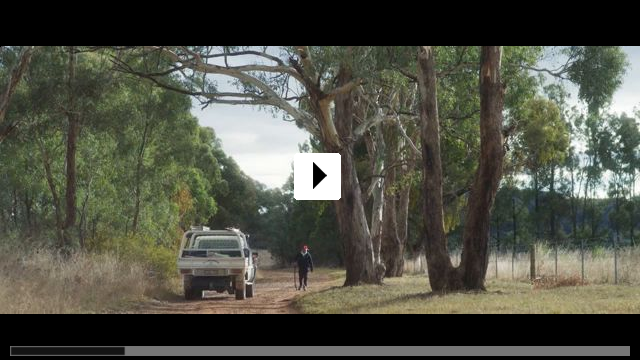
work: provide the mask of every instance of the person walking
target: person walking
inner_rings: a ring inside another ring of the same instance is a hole
[[[302,290],[306,291],[308,284],[308,273],[309,271],[313,272],[313,262],[312,257],[308,250],[309,250],[308,246],[304,245],[301,250],[296,257],[296,262],[298,269],[299,281],[299,285],[298,290]]]

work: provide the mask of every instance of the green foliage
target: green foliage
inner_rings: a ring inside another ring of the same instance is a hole
[[[110,59],[111,51],[77,53],[76,76],[71,88],[67,87],[68,71],[68,48],[45,47],[33,57],[31,65],[12,102],[7,116],[19,120],[20,129],[0,145],[0,233],[20,233],[37,239],[42,244],[52,245],[56,227],[55,210],[64,211],[65,190],[66,114],[71,95],[75,98],[74,110],[80,114],[80,130],[76,160],[77,164],[76,222],[69,232],[75,246],[89,251],[114,252],[148,263],[151,270],[167,276],[174,270],[176,243],[184,229],[195,224],[206,224],[219,211],[216,198],[223,187],[223,181],[219,157],[225,157],[213,130],[201,128],[191,113],[191,100],[188,96],[160,88],[114,71]],[[52,188],[46,179],[45,164],[51,169]],[[137,215],[137,226],[133,229],[133,220]]]
[[[538,98],[530,100],[524,104],[522,111],[522,119],[519,125],[519,137],[516,145],[517,157],[520,157],[522,162],[526,168],[531,174],[539,172],[546,166],[559,164],[563,162],[569,145],[569,135],[566,123],[561,116],[560,110],[554,102],[547,100]]]
[[[177,270],[176,265],[176,261],[177,243],[167,244],[165,242],[146,235],[133,235],[129,236],[122,236],[103,239],[95,244],[89,244],[94,252],[115,254],[117,258],[127,262],[144,264],[147,270],[162,278],[169,278],[175,275]]]
[[[55,197],[59,198],[64,213],[66,114],[70,95],[75,95],[75,110],[82,114],[77,159],[77,221],[71,232],[76,246],[95,252],[114,252],[123,257],[144,258],[150,270],[169,276],[174,270],[176,243],[183,229],[195,224],[205,224],[214,228],[237,227],[250,234],[250,245],[268,249],[285,265],[304,242],[310,246],[318,264],[339,265],[343,262],[342,242],[337,232],[334,205],[330,202],[298,202],[293,199],[292,178],[280,189],[269,189],[247,176],[230,156],[225,154],[214,130],[201,127],[190,113],[191,99],[184,94],[159,88],[150,83],[112,70],[113,50],[80,52],[77,56],[77,75],[72,87],[67,86],[68,48],[46,47],[34,55],[29,72],[17,90],[7,116],[19,120],[20,130],[0,145],[0,233],[46,243],[55,237]],[[508,141],[510,168],[495,201],[492,235],[507,243],[513,240],[513,199],[519,244],[533,240],[536,222],[557,215],[560,239],[572,231],[570,214],[583,223],[579,236],[609,235],[607,225],[616,224],[632,236],[636,223],[634,190],[640,141],[636,118],[599,114],[621,83],[628,62],[620,47],[566,47],[567,68],[558,74],[579,86],[579,98],[589,106],[588,114],[572,113],[567,107],[567,92],[558,84],[543,86],[542,79],[530,71],[542,57],[543,46],[506,46],[503,52],[502,78],[505,85],[505,127],[513,131]],[[479,148],[478,46],[439,46],[435,48],[445,196],[469,187],[476,171]],[[339,66],[350,66],[355,77],[364,79],[363,92],[390,116],[395,115],[418,148],[419,113],[415,81],[417,46],[314,46],[310,49],[322,89],[333,90]],[[420,163],[416,163],[390,187],[392,193],[410,187],[407,254],[420,253],[424,239]],[[458,245],[468,197],[460,195],[445,206],[445,225],[452,248]],[[162,83],[192,91],[217,91],[217,80],[187,69],[182,76],[163,76]],[[172,64],[154,52],[143,57],[126,55],[127,64],[137,71],[163,72]],[[363,140],[354,145],[354,156],[361,187],[366,190],[371,181],[372,165]],[[290,76],[254,74],[281,95],[288,95]],[[6,78],[6,69],[17,59],[9,46],[0,50],[0,78]],[[615,205],[607,199],[594,200],[597,186],[602,180],[610,180],[610,197],[620,200]],[[267,51],[287,64],[296,47],[268,47]],[[258,47],[188,47],[192,51],[205,54]],[[355,126],[375,112],[375,106],[364,106],[359,98]],[[526,189],[521,175],[535,175],[540,184],[534,191]],[[299,151],[320,151],[319,140],[312,137]],[[240,92],[258,94],[256,87],[236,81]],[[397,160],[412,160],[412,152],[406,145]],[[572,199],[590,189],[579,210]],[[537,194],[542,204],[539,215],[531,211]],[[45,164],[51,169],[53,190],[44,173]],[[568,184],[568,172],[577,177],[574,183]],[[309,106],[301,99],[300,107]],[[584,153],[577,150],[584,143]]]
[[[610,101],[613,94],[620,86],[624,75],[629,64],[627,60],[626,55],[619,46],[574,46],[567,49],[568,56],[577,60],[570,67],[568,71],[569,79],[579,85],[579,98],[588,104],[589,113],[595,113],[606,105]]]

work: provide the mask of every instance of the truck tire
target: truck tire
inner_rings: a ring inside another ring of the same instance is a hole
[[[184,292],[185,300],[194,300],[198,298],[198,295],[202,296],[202,292],[197,289],[192,288],[192,278],[190,277],[185,277],[183,281]]]
[[[248,298],[252,298],[254,295],[255,283],[251,283],[253,284],[247,284],[246,287],[246,297]]]
[[[195,300],[197,296],[197,292],[193,289],[189,287],[185,287],[184,290],[185,301],[186,300]]]
[[[242,287],[241,289],[237,289],[235,290],[235,294],[236,300],[244,300],[246,297],[247,286],[243,283]]]

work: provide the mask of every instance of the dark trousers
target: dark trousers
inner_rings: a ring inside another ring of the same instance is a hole
[[[300,287],[301,289],[304,282],[304,286],[307,286],[308,272],[308,270],[306,269],[299,269],[299,277]]]

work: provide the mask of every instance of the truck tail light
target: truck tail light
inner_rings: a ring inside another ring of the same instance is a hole
[[[192,274],[192,269],[181,269],[180,272],[181,274],[186,275]]]

